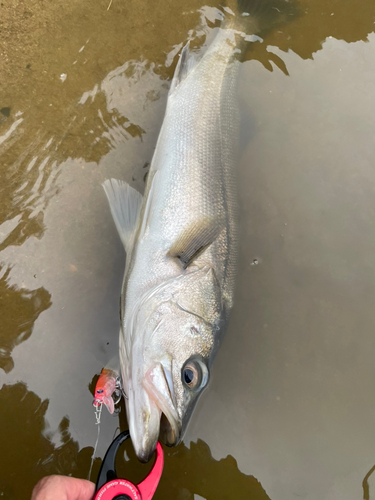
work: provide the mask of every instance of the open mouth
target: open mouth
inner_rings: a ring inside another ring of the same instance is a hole
[[[171,371],[162,364],[160,362],[147,372],[144,382],[145,387],[149,396],[162,412],[160,422],[160,438],[166,445],[171,446],[175,445],[179,438],[180,432],[180,423],[175,401]]]
[[[160,440],[165,444],[168,446],[173,446],[177,444],[179,438],[174,429],[170,423],[168,419],[164,413],[163,412],[161,416],[160,427]]]

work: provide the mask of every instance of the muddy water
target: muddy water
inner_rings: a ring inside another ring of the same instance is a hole
[[[297,18],[264,35],[263,42],[254,43],[242,65],[238,94],[241,106],[240,191],[242,231],[240,273],[235,309],[229,331],[214,366],[211,384],[195,413],[183,445],[167,451],[165,473],[155,498],[188,499],[252,498],[278,500],[375,498],[374,399],[375,205],[374,142],[375,119],[375,4],[369,0],[333,2],[302,0]],[[0,419],[2,439],[0,497],[12,500],[27,499],[34,483],[45,474],[58,473],[87,477],[97,434],[91,393],[95,377],[116,352],[119,325],[118,304],[124,257],[100,183],[110,176],[124,179],[142,191],[163,115],[168,89],[179,49],[189,37],[199,50],[215,24],[215,3],[161,1],[157,5],[138,1],[58,2],[10,1],[0,5]],[[101,458],[120,421],[104,413],[92,479],[97,473]],[[136,481],[148,470],[136,462],[129,445],[120,470]],[[120,427],[126,425],[121,412]]]

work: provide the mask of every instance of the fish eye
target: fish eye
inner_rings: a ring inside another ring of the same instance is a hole
[[[206,365],[202,361],[198,360],[188,360],[184,366],[182,370],[182,380],[185,385],[192,390],[196,390],[202,388],[207,383],[208,379],[208,371]]]
[[[198,378],[198,373],[195,367],[193,366],[188,365],[184,368],[183,373],[184,381],[189,387],[193,387],[197,384]]]
[[[97,392],[97,394],[99,394],[103,393],[103,389],[99,389],[95,392]]]

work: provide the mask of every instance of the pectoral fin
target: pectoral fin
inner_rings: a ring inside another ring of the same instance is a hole
[[[217,218],[211,217],[207,217],[195,222],[183,232],[172,246],[168,254],[171,257],[179,259],[185,269],[217,238],[222,228],[222,226]]]
[[[117,229],[126,251],[128,251],[133,239],[133,236],[136,228],[142,202],[142,195],[128,184],[122,181],[111,179],[103,182],[103,187],[108,199],[112,215]]]

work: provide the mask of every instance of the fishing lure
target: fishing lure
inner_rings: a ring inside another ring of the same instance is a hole
[[[96,384],[93,404],[96,409],[96,411],[100,411],[102,405],[104,404],[107,408],[110,414],[113,414],[114,410],[114,406],[120,401],[122,393],[122,389],[121,382],[120,378],[116,372],[112,370],[107,368],[103,368]]]

